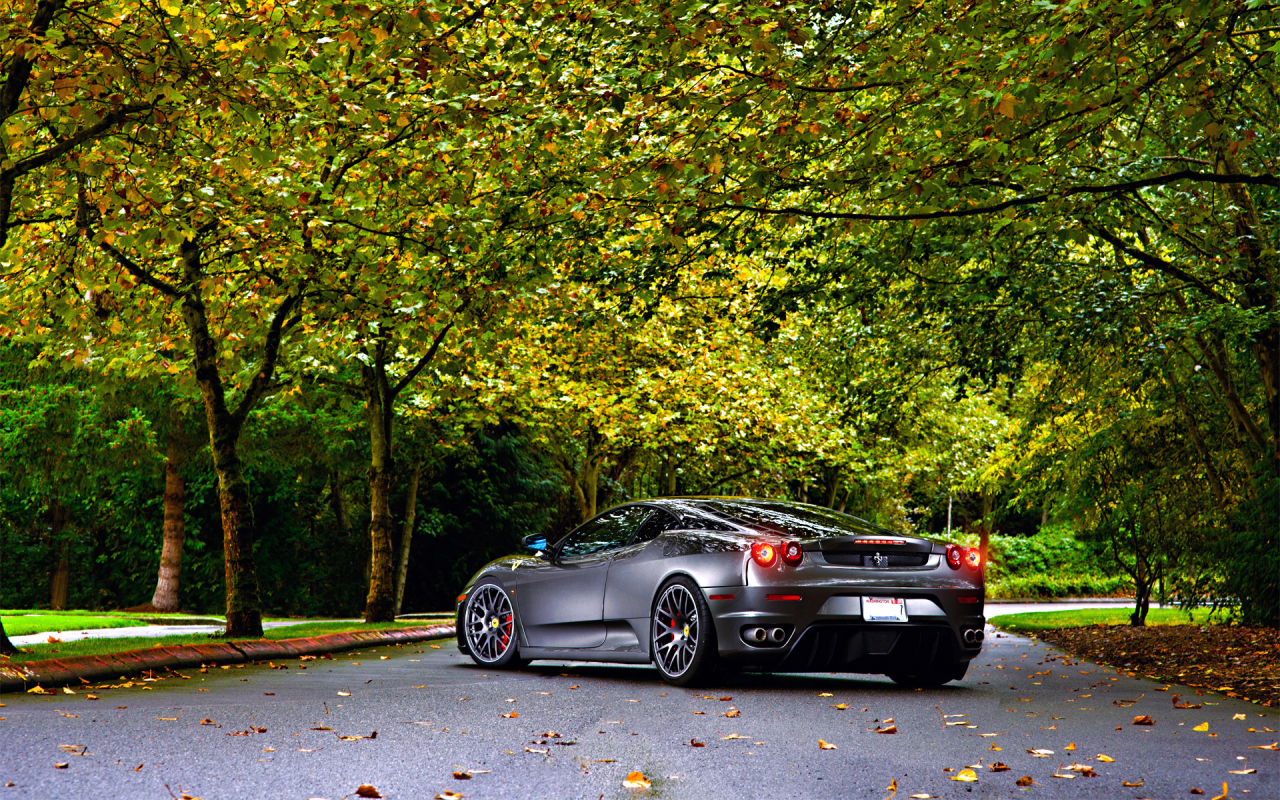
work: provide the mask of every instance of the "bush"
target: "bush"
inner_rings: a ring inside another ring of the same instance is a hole
[[[1093,545],[1080,539],[1068,525],[1057,524],[1043,527],[1039,533],[1029,536],[990,535],[987,559],[987,595],[994,599],[1027,598],[1053,598],[1073,596],[1112,596],[1128,594],[1132,589],[1132,582]],[[962,544],[973,548],[979,544],[979,534],[973,533],[962,537]]]

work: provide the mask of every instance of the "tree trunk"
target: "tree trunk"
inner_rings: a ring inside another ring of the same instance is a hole
[[[15,654],[19,651],[11,642],[8,638],[4,630],[2,618],[0,621],[0,655],[6,656]]]
[[[371,439],[370,496],[371,515],[370,530],[371,553],[369,587],[364,614],[364,621],[369,623],[394,621],[395,597],[392,532],[391,498],[394,468],[392,450],[392,417],[385,369],[379,357],[375,362],[377,366],[365,366],[362,371],[366,398],[366,415]]]
[[[228,408],[220,372],[217,345],[208,326],[207,309],[200,294],[199,283],[202,274],[200,245],[193,239],[187,239],[181,245],[185,276],[192,287],[183,295],[182,310],[194,356],[196,378],[204,403],[214,468],[217,476],[224,549],[226,620],[225,637],[262,637],[262,629],[258,585],[253,551],[254,521],[249,487],[238,452],[238,442],[244,419],[270,380],[279,344],[278,326],[291,307],[288,300],[278,310],[268,342],[265,362],[236,412]]]
[[[168,438],[165,468],[164,510],[162,534],[163,538],[161,558],[156,588],[150,604],[155,611],[175,612],[179,610],[179,595],[181,567],[185,534],[184,510],[185,506],[185,481],[181,471],[185,455],[182,437],[173,431]]]
[[[70,563],[69,558],[69,543],[64,535],[67,520],[64,507],[58,501],[53,501],[49,509],[51,529],[57,558],[50,582],[50,604],[52,609],[63,610],[67,608],[69,596]]]
[[[394,614],[398,615],[401,613],[407,577],[411,543],[415,524],[417,496],[421,471],[421,463],[416,461],[409,476],[407,490],[405,516],[402,532],[396,578]]]

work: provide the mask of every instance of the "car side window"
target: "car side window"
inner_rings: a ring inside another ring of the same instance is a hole
[[[558,549],[556,558],[561,559],[582,557],[625,545],[631,540],[633,534],[640,528],[651,513],[651,509],[641,506],[626,506],[605,513],[585,523],[567,536]]]
[[[635,541],[640,542],[648,541],[656,537],[665,531],[678,529],[682,527],[679,520],[674,516],[664,510],[656,509],[640,528],[636,535]]]

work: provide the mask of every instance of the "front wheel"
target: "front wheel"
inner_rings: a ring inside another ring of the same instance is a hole
[[[665,583],[659,591],[653,608],[651,620],[651,653],[653,661],[664,681],[675,686],[695,685],[707,681],[716,671],[718,659],[714,625],[707,603],[700,588],[689,578],[678,576]]]
[[[518,658],[516,612],[505,590],[495,581],[480,582],[469,594],[462,615],[467,648],[473,660],[479,665],[496,668],[517,668],[529,663]]]

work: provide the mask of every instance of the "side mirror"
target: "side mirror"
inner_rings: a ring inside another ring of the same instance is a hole
[[[548,545],[546,536],[539,534],[533,534],[523,538],[523,544],[527,547],[536,551],[536,555],[545,560],[550,560],[550,554],[548,551]]]

